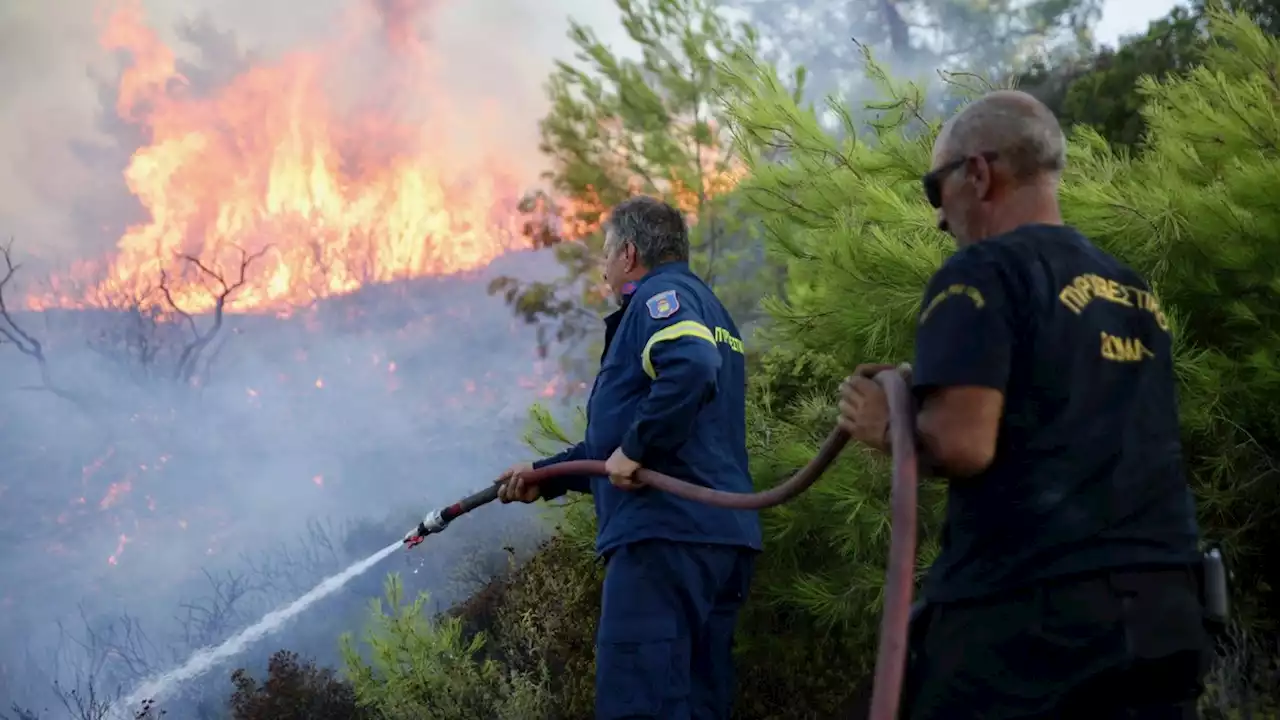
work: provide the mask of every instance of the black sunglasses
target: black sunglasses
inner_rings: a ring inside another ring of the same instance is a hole
[[[989,163],[994,162],[998,157],[998,153],[991,151],[987,151],[974,156],[965,156],[945,164],[925,174],[921,179],[926,197],[932,207],[936,209],[942,206],[942,182],[949,174],[960,168],[973,157],[982,157]]]

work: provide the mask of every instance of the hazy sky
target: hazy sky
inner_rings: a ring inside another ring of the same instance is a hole
[[[1106,44],[1114,44],[1119,37],[1145,31],[1149,22],[1166,14],[1177,5],[1184,4],[1175,0],[1108,0],[1105,4],[1103,16],[1096,31],[1100,41]]]

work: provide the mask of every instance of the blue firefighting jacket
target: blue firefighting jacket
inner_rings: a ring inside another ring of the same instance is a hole
[[[605,460],[618,448],[643,467],[718,490],[752,492],[745,442],[745,403],[746,383],[744,349],[737,327],[712,291],[683,262],[663,264],[649,272],[624,299],[622,308],[606,318],[606,335],[601,367],[588,401],[586,439],[556,456],[534,463],[535,467],[568,460]],[[571,477],[544,486],[543,497],[552,499],[570,490],[592,493],[598,520],[597,550],[602,556],[624,544],[653,539],[731,545],[761,550],[761,529],[757,512],[715,508],[648,488],[626,491],[614,487],[606,477]]]

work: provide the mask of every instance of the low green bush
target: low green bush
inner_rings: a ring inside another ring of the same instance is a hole
[[[405,602],[398,576],[392,575],[387,578],[385,600],[373,600],[370,625],[359,644],[349,635],[342,639],[342,650],[346,669],[358,706],[380,720],[420,720],[424,718],[546,718],[550,700],[542,675],[512,671],[484,655],[486,636],[483,632],[467,635],[462,619],[445,615],[433,621],[423,609],[429,597],[424,593],[411,602]]]

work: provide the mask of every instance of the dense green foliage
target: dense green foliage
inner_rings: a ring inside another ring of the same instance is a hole
[[[388,577],[385,602],[373,601],[372,624],[363,637],[371,659],[366,661],[351,636],[343,639],[343,653],[358,705],[382,720],[419,720],[423,718],[525,718],[546,717],[549,706],[542,679],[510,672],[497,662],[482,655],[486,642],[485,634],[466,634],[461,619],[445,617],[432,621],[425,612],[426,594],[405,604],[398,576]]]
[[[1221,34],[1207,52],[1209,66],[1165,83],[1142,82],[1150,139],[1138,156],[1115,152],[1091,129],[1075,132],[1063,196],[1065,215],[1099,244],[1145,273],[1164,301],[1176,333],[1186,451],[1207,537],[1225,545],[1234,559],[1247,559],[1273,542],[1264,528],[1278,504],[1270,483],[1280,414],[1270,399],[1277,382],[1276,255],[1270,238],[1280,221],[1269,195],[1277,174],[1275,103],[1280,94],[1274,80],[1280,49],[1246,20],[1217,18]],[[820,130],[813,112],[795,105],[769,69],[744,60],[730,106],[740,140],[754,148],[774,148],[785,133],[790,163],[756,162],[742,191],[769,214],[770,242],[789,266],[788,301],[771,304],[770,348],[752,421],[757,478],[767,485],[811,454],[830,421],[830,394],[839,378],[859,362],[908,359],[921,286],[950,250],[950,242],[934,231],[932,213],[920,194],[918,177],[927,166],[935,122],[925,121],[916,111],[923,101],[916,89],[886,87],[893,99],[863,119],[876,127],[874,142],[838,141]],[[812,509],[770,515],[773,538],[789,538],[818,529],[821,546],[843,550],[841,558],[827,551],[828,568],[791,568],[779,584],[779,599],[834,623],[863,628],[873,619],[875,590],[867,586],[883,556],[883,469],[854,458],[819,487]],[[771,396],[774,375],[810,390],[787,402]],[[1264,578],[1249,576],[1241,589],[1270,592]],[[773,557],[784,555],[787,543],[775,541]]]
[[[630,59],[604,45],[590,28],[573,23],[569,35],[577,51],[575,63],[560,62],[546,85],[552,108],[541,122],[541,148],[551,161],[550,192],[531,196],[523,209],[530,214],[529,231],[540,245],[553,245],[566,272],[556,283],[522,283],[503,277],[491,284],[491,292],[503,293],[521,315],[538,325],[547,340],[576,341],[599,330],[598,316],[609,300],[600,285],[603,236],[599,229],[609,207],[638,192],[664,198],[686,211],[691,227],[691,265],[715,288],[742,324],[756,316],[759,298],[770,286],[754,225],[729,193],[743,170],[741,159],[728,142],[723,111],[714,94],[724,83],[717,59],[755,50],[755,37],[748,28],[727,23],[710,0],[621,0],[617,3],[629,36],[641,50],[640,59]],[[578,367],[580,373],[590,373],[594,367]]]
[[[1274,140],[1280,130],[1271,110],[1280,93],[1271,78],[1280,64],[1280,49],[1245,19],[1219,19],[1220,36],[1205,52],[1211,66],[1165,82],[1144,81],[1142,89],[1151,138],[1138,155],[1114,151],[1091,129],[1076,131],[1063,198],[1068,219],[1149,277],[1175,321],[1188,464],[1200,502],[1206,538],[1224,545],[1237,567],[1242,606],[1253,611],[1266,604],[1272,583],[1261,555],[1274,541],[1264,529],[1279,505],[1271,484],[1278,412],[1268,398],[1276,382],[1275,256],[1266,239],[1280,221],[1265,196],[1280,171]],[[766,221],[769,248],[787,268],[786,299],[766,303],[772,321],[757,343],[768,345],[754,373],[749,440],[754,474],[760,486],[772,485],[809,459],[833,420],[831,396],[840,378],[859,362],[907,360],[922,286],[952,248],[939,233],[918,188],[938,123],[921,116],[922,92],[881,79],[890,100],[848,120],[851,128],[869,122],[876,130],[872,141],[855,140],[855,133],[828,134],[771,69],[742,56],[728,66],[727,111],[752,170],[738,191]],[[881,461],[851,451],[809,496],[790,506],[767,513],[768,545],[743,635],[744,653],[786,657],[787,649],[845,654],[851,665],[865,669],[877,613],[887,535],[885,467]],[[930,560],[941,501],[939,487],[925,488],[923,565]],[[781,146],[788,162],[772,161]]]
[[[1278,685],[1275,645],[1250,639],[1272,635],[1276,619],[1274,564],[1266,561],[1280,543],[1268,529],[1280,508],[1275,466],[1280,448],[1280,279],[1280,204],[1272,199],[1280,180],[1280,43],[1246,18],[1213,12],[1193,55],[1169,54],[1171,66],[1142,65],[1161,77],[1138,80],[1129,107],[1141,108],[1142,131],[1132,133],[1105,112],[1100,123],[1116,144],[1083,121],[1074,129],[1062,198],[1066,219],[1149,278],[1173,324],[1185,453],[1206,539],[1223,546],[1235,570],[1234,585],[1241,620],[1204,701],[1207,718],[1245,717],[1245,709],[1274,718]],[[733,151],[750,172],[722,201],[757,222],[772,266],[785,270],[785,286],[761,305],[768,318],[753,339],[748,441],[757,486],[772,486],[810,459],[835,417],[832,399],[837,383],[859,362],[908,360],[924,282],[952,250],[918,188],[939,122],[922,111],[927,99],[915,86],[894,83],[868,61],[867,76],[881,87],[884,100],[844,117],[844,131],[827,131],[796,91],[744,43],[721,57],[714,74],[718,116],[734,137]],[[594,523],[587,503],[572,501],[558,517],[558,535],[533,559],[431,627],[389,586],[390,611],[379,605],[367,643],[372,660],[361,659],[348,642],[349,674],[361,705],[383,717],[410,717],[405,708],[434,717],[589,718],[601,571],[591,552]],[[870,666],[888,535],[886,465],[882,459],[851,449],[806,497],[765,514],[766,550],[740,631],[741,718],[836,718],[856,704],[856,687]],[[932,559],[943,500],[941,487],[922,486],[922,569]],[[570,440],[541,410],[530,445],[545,454]]]
[[[1107,48],[1096,56],[1055,67],[1038,65],[1021,77],[1019,87],[1035,94],[1053,108],[1065,126],[1088,125],[1096,129],[1112,144],[1132,146],[1140,141],[1145,130],[1145,121],[1140,111],[1144,99],[1136,91],[1139,80],[1145,76],[1161,78],[1187,70],[1201,57],[1205,39],[1200,13],[1178,6],[1171,14],[1152,23],[1147,33],[1116,49]]]
[[[1093,55],[1051,64],[1039,62],[1019,77],[1019,86],[1037,95],[1054,109],[1065,126],[1089,125],[1112,144],[1133,147],[1141,141],[1146,130],[1146,121],[1141,111],[1144,101],[1138,85],[1144,76],[1159,79],[1185,72],[1201,63],[1209,46],[1208,15],[1210,8],[1222,6],[1252,17],[1266,33],[1275,34],[1280,28],[1280,5],[1273,0],[1235,0],[1214,4],[1205,0],[1196,0],[1187,6],[1177,6],[1166,16],[1153,21],[1145,34],[1135,36],[1116,48],[1105,48]]]

